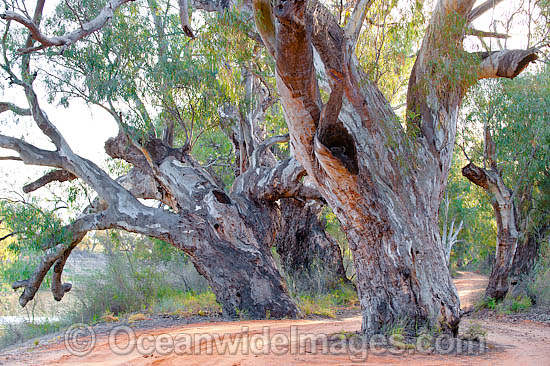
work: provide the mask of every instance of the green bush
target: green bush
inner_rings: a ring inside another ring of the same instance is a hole
[[[540,256],[534,271],[529,280],[527,286],[529,295],[537,305],[550,306],[550,240],[546,239],[541,243]]]
[[[529,297],[521,296],[515,299],[514,298],[508,306],[508,309],[512,312],[518,313],[519,312],[524,312],[528,310],[532,305],[532,301]]]
[[[529,292],[535,300],[537,305],[550,306],[550,268],[540,268],[537,272],[533,279],[528,286]]]
[[[0,349],[18,343],[23,342],[29,339],[36,338],[48,334],[60,331],[64,327],[68,325],[63,322],[58,322],[42,321],[44,322],[37,323],[25,322],[17,324],[7,324],[4,330],[0,329]]]
[[[181,256],[174,258],[167,263],[163,261],[153,261],[143,257],[138,259],[132,258],[117,252],[109,254],[106,268],[84,276],[79,276],[74,291],[78,293],[79,304],[75,307],[72,317],[75,321],[92,322],[98,321],[107,311],[115,315],[158,308],[157,303],[173,302],[184,294],[191,293],[201,294],[208,291],[206,280],[198,274],[192,265],[185,257]]]

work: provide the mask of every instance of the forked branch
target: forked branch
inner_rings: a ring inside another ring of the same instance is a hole
[[[12,11],[7,11],[0,15],[0,19],[11,20],[20,23],[28,29],[32,38],[41,44],[38,46],[18,49],[20,53],[27,54],[42,49],[55,46],[62,47],[61,53],[68,47],[83,38],[101,29],[114,16],[114,12],[122,5],[135,0],[110,0],[96,17],[92,20],[84,24],[78,29],[61,36],[50,37],[44,34],[34,20]]]

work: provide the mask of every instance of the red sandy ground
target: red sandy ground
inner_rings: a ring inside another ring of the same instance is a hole
[[[63,343],[51,346],[13,350],[8,354],[0,355],[0,365],[72,365],[76,366],[99,365],[130,365],[134,366],[147,365],[166,366],[171,365],[194,366],[223,365],[234,366],[241,365],[268,366],[291,365],[318,366],[325,365],[355,365],[347,354],[339,355],[314,354],[306,352],[281,355],[270,354],[262,355],[245,354],[238,352],[234,355],[218,355],[215,346],[214,355],[180,355],[175,354],[161,355],[156,352],[144,355],[136,351],[124,356],[115,355],[110,349],[107,336],[98,337],[94,351],[83,357],[77,357],[67,352]],[[409,366],[448,365],[476,365],[545,366],[550,365],[550,328],[548,324],[525,321],[514,324],[492,320],[475,320],[488,331],[488,344],[491,351],[482,355],[465,356],[461,355],[433,355],[411,354],[406,351],[404,355],[375,355],[369,352],[367,360],[358,364],[377,365],[405,365]],[[269,326],[271,334],[281,333],[289,336],[291,326],[297,326],[300,333],[332,334],[342,332],[354,332],[360,330],[362,318],[356,317],[338,320],[277,320],[230,322],[221,322],[160,329],[150,329],[137,332],[137,336],[145,333],[153,335],[168,334],[175,336],[180,333],[193,334],[232,334],[246,339],[261,333],[264,326]],[[470,307],[482,293],[486,285],[486,277],[472,273],[464,273],[456,282],[463,308]],[[473,320],[464,319],[461,327],[467,327]],[[199,347],[204,351],[210,344],[202,342]],[[250,327],[248,332],[242,333],[242,326]],[[122,343],[128,340],[124,337],[119,337]]]

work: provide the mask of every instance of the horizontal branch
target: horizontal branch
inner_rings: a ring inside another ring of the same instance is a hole
[[[503,33],[502,33],[487,31],[478,30],[473,28],[467,28],[466,30],[466,34],[479,37],[498,38],[502,39],[506,39],[510,38],[510,35]]]
[[[0,135],[0,147],[18,152],[22,161],[26,164],[30,165],[45,166],[63,168],[64,160],[57,152],[40,149],[20,139],[8,136]]]
[[[35,191],[44,186],[50,183],[55,181],[60,182],[71,181],[78,178],[75,175],[65,170],[56,170],[49,172],[37,180],[24,186],[22,190],[26,193],[29,193]]]
[[[18,115],[23,116],[29,116],[32,114],[31,113],[30,109],[21,108],[21,107],[15,105],[15,104],[7,102],[0,102],[0,113],[7,112],[5,111],[10,111]]]
[[[475,184],[485,189],[489,189],[490,179],[488,172],[484,169],[479,167],[473,163],[469,163],[469,164],[462,168],[462,175]]]
[[[82,24],[81,28],[61,36],[49,37],[41,32],[38,25],[31,19],[17,13],[10,11],[0,14],[0,18],[7,20],[11,20],[20,23],[28,29],[32,38],[40,43],[40,46],[34,47],[23,48],[18,51],[21,53],[30,53],[37,50],[55,46],[60,46],[64,49],[90,34],[99,30],[114,16],[114,12],[122,5],[133,0],[110,0],[101,11],[96,18],[86,23]]]
[[[10,233],[2,237],[0,237],[0,242],[9,238],[20,233],[21,232],[14,232]]]
[[[529,49],[527,50],[503,50],[492,52],[488,52],[476,53],[481,57],[481,62],[479,68],[479,79],[490,78],[496,78],[500,77],[507,78],[514,78],[520,74],[530,63],[536,61],[538,58],[539,49]]]
[[[2,156],[1,158],[0,156],[0,161],[21,161],[23,160],[19,157],[13,156]]]
[[[280,162],[274,168],[268,168],[264,167],[253,169],[249,169],[237,178],[232,187],[232,192],[245,194],[256,200],[260,200],[275,201],[281,198],[296,198],[304,200],[313,199],[322,199],[321,195],[313,185],[304,184],[303,179],[307,174],[304,168],[293,157]]]

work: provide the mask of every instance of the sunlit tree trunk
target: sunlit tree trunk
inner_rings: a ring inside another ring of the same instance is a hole
[[[325,7],[315,0],[278,1],[273,4],[264,0],[256,0],[254,4],[257,28],[277,65],[277,86],[288,124],[293,152],[339,219],[354,257],[359,295],[363,314],[363,331],[372,335],[390,324],[406,321],[412,331],[417,324],[436,326],[456,334],[460,318],[459,299],[447,268],[438,225],[438,214],[452,158],[459,107],[467,87],[482,77],[514,77],[533,59],[532,52],[503,51],[487,55],[470,55],[462,49],[462,40],[474,1],[453,2],[442,0],[437,3],[409,80],[406,129],[401,124],[383,95],[362,70],[354,54],[355,45],[371,1],[358,1],[345,28],[341,28]],[[331,95],[325,104],[320,98],[319,83]]]

